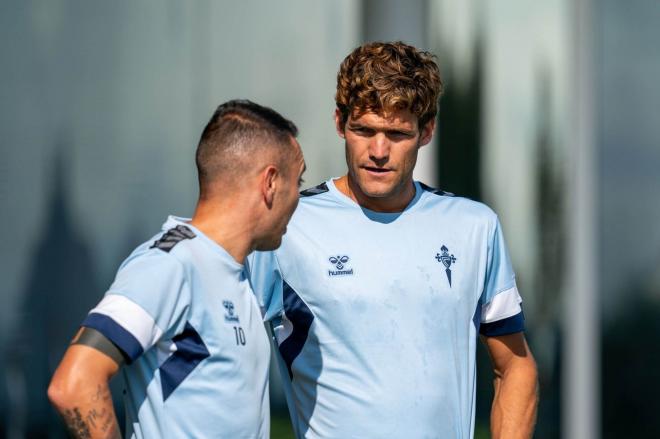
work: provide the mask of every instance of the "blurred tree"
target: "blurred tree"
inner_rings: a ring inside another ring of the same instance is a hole
[[[444,73],[445,92],[440,101],[439,118],[436,139],[439,149],[437,168],[439,172],[439,188],[466,197],[477,200],[481,200],[481,160],[482,138],[482,112],[483,44],[481,35],[476,40],[471,67],[471,71],[467,72],[464,80],[460,81]]]
[[[534,292],[534,325],[528,335],[538,366],[541,397],[540,401],[536,435],[539,439],[559,437],[560,401],[560,317],[561,294],[565,272],[565,250],[566,246],[564,197],[562,196],[564,187],[564,178],[555,158],[558,152],[552,129],[552,119],[551,84],[547,69],[542,66],[538,69],[537,80],[538,91],[537,100],[536,174],[536,202],[535,211],[538,242],[536,247],[538,264],[533,278]]]
[[[23,295],[24,301],[19,323],[7,348],[7,382],[10,406],[8,423],[8,431],[17,437],[66,437],[62,423],[50,406],[46,397],[47,386],[54,371],[79,324],[98,298],[98,287],[89,247],[74,225],[68,201],[65,180],[66,171],[64,149],[60,147],[56,151],[49,203],[42,233],[35,250],[26,290]]]

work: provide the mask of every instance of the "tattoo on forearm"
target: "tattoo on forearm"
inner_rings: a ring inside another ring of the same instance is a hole
[[[111,401],[111,393],[108,387],[101,386],[99,383],[95,392],[92,396],[91,401],[95,403],[100,401],[107,402]]]
[[[109,438],[120,438],[120,434],[116,422],[116,418],[112,406],[112,398],[110,390],[105,386],[98,385],[96,390],[91,396],[90,400],[96,407],[90,408],[84,416],[79,407],[65,410],[62,414],[68,429],[73,438],[78,439],[86,439],[92,437],[91,431],[98,431],[102,432],[104,437]]]
[[[84,439],[91,438],[91,434],[88,426],[85,422],[81,414],[79,409],[76,407],[71,410],[68,409],[64,411],[63,416],[68,429],[75,439]]]
[[[115,418],[112,414],[108,414],[102,424],[101,429],[104,433],[108,433],[108,438],[120,438],[120,435],[117,426],[115,422]]]

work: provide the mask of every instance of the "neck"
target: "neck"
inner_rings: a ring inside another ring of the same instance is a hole
[[[415,187],[412,179],[405,183],[402,187],[397,190],[396,189],[391,193],[381,197],[372,197],[364,193],[356,182],[347,174],[334,181],[335,185],[339,191],[353,200],[360,206],[376,212],[391,213],[402,212],[409,204],[415,196]]]
[[[254,215],[249,215],[244,204],[240,203],[237,198],[220,201],[199,201],[192,219],[191,224],[222,247],[226,251],[240,264],[244,264],[245,258],[253,249],[252,238]]]

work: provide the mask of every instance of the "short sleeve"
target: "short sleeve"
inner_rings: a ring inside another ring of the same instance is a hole
[[[524,331],[524,318],[521,306],[522,301],[516,285],[515,278],[507,248],[504,239],[499,221],[496,219],[494,229],[489,240],[487,266],[484,288],[480,302],[481,307],[480,334],[488,336],[498,336]]]
[[[159,341],[165,334],[175,334],[182,330],[188,317],[190,300],[189,286],[183,266],[176,258],[157,249],[128,258],[121,266],[113,283],[102,300],[87,316],[82,325],[99,331],[121,349],[129,362],[133,361]]]
[[[283,308],[283,282],[281,273],[275,252],[272,251],[264,252],[257,251],[252,253],[247,260],[247,266],[251,285],[261,309],[265,321],[271,321],[281,315]]]

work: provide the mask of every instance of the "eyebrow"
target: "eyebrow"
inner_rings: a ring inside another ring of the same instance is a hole
[[[416,134],[415,131],[416,130],[410,130],[402,128],[390,128],[383,131],[385,131],[391,133],[402,133],[402,134],[414,136]]]
[[[372,128],[365,125],[358,122],[352,122],[350,121],[346,124],[351,128],[370,128],[370,129]]]
[[[395,127],[380,128],[374,127],[356,122],[348,122],[349,129],[367,129],[375,131],[379,131],[389,133],[402,133],[408,135],[415,135],[415,130],[410,130],[402,127],[394,128]]]

